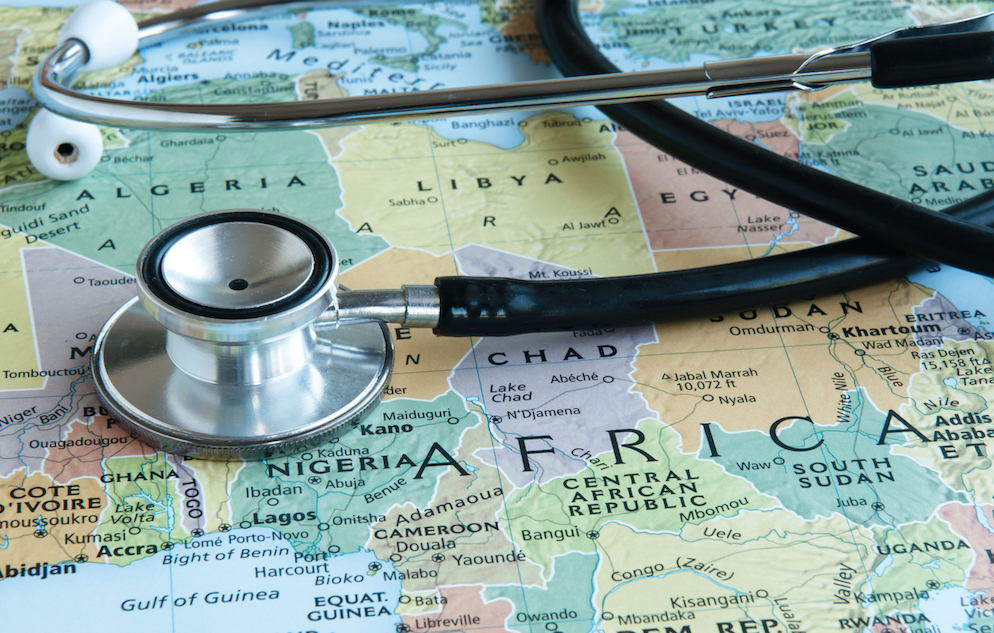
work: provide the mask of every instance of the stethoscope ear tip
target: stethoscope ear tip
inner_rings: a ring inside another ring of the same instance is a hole
[[[95,125],[66,118],[42,108],[35,116],[29,127],[26,143],[28,158],[39,172],[52,179],[65,181],[78,179],[89,174],[101,159],[103,148],[102,136]],[[72,40],[79,43],[86,49],[86,61],[79,70],[84,72],[104,69],[120,65],[130,58],[138,48],[139,29],[129,10],[116,2],[109,0],[93,0],[76,9],[67,19],[59,33],[57,46]]]
[[[102,135],[96,125],[65,118],[43,108],[36,113],[29,126],[26,139],[26,150],[29,160],[40,173],[52,179],[65,181],[78,179],[89,174],[101,160],[103,149]]]
[[[65,22],[59,33],[57,46],[71,39],[79,41],[85,45],[88,55],[87,60],[80,70],[84,72],[109,68],[123,63],[136,52],[139,42],[139,29],[136,22],[127,8],[110,0],[93,0],[76,9]]]

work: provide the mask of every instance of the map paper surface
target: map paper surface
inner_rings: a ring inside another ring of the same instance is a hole
[[[840,295],[679,323],[496,338],[436,338],[431,332],[390,326],[398,360],[383,399],[357,429],[306,452],[262,461],[212,461],[165,455],[137,441],[101,403],[89,375],[93,341],[105,320],[135,293],[134,262],[143,244],[164,227],[199,212],[231,208],[266,209],[304,219],[335,242],[348,288],[394,288],[457,273],[555,280],[645,273],[769,256],[837,241],[849,235],[720,182],[647,145],[591,107],[277,133],[171,133],[102,128],[106,149],[97,170],[76,182],[54,183],[35,172],[24,153],[26,128],[35,110],[29,79],[73,7],[59,3],[6,3],[0,15],[0,628],[89,631],[428,632],[943,632],[994,630],[994,407],[992,280],[939,265]],[[247,103],[393,93],[555,77],[528,1],[486,1],[322,8],[219,26],[140,52],[121,67],[84,78],[93,95],[162,102]],[[863,83],[813,92],[676,102],[716,126],[785,156],[937,210],[994,187],[994,89],[988,81],[885,91]],[[813,51],[905,26],[967,17],[993,8],[991,3],[910,1],[610,0],[582,5],[584,23],[602,51],[624,70],[676,68],[710,61]],[[125,3],[139,19],[191,5],[177,1]]]

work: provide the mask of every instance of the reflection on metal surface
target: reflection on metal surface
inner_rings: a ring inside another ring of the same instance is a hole
[[[308,246],[296,235],[270,225],[247,222],[230,222],[202,227],[176,240],[162,259],[163,281],[179,295],[192,302],[211,307],[230,309],[260,307],[277,301],[299,290],[314,271],[314,259]]]
[[[94,346],[93,373],[100,397],[143,439],[166,450],[209,457],[259,457],[302,449],[352,427],[377,401],[388,380],[394,355],[387,325],[377,321],[327,323],[336,299],[337,257],[330,242],[316,228],[286,215],[252,210],[232,210],[194,216],[164,230],[146,245],[138,259],[138,296],[116,312],[104,326]]]
[[[369,407],[375,405],[388,379],[393,357],[387,326],[375,323],[351,324],[317,334],[307,363],[291,372],[257,383],[219,383],[196,377],[178,367],[168,356],[166,332],[134,298],[113,316],[95,344],[94,378],[101,397],[146,440],[166,450],[202,456],[228,456],[257,457],[303,449],[353,427]]]

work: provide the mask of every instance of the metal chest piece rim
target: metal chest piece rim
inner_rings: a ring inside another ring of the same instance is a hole
[[[142,440],[165,451],[209,458],[261,458],[304,450],[352,428],[377,402],[388,381],[393,360],[392,342],[386,324],[378,322],[338,323],[324,314],[336,306],[338,259],[329,239],[309,224],[282,214],[252,210],[230,210],[193,216],[160,232],[143,249],[138,260],[138,295],[112,314],[95,340],[92,362],[93,377],[99,396]]]

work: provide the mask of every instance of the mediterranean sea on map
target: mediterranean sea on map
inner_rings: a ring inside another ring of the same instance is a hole
[[[218,631],[585,633],[989,632],[994,630],[994,397],[992,280],[935,263],[870,287],[695,320],[503,337],[455,338],[391,324],[396,363],[383,397],[357,427],[309,450],[261,460],[208,460],[164,453],[142,443],[98,397],[89,372],[95,338],[109,315],[136,294],[135,261],[143,245],[161,229],[198,213],[231,208],[263,209],[308,221],[334,241],[346,288],[394,288],[456,274],[568,281],[648,273],[780,255],[845,240],[851,235],[709,176],[648,144],[591,106],[277,132],[159,131],[103,127],[104,155],[92,174],[68,183],[46,179],[26,159],[26,133],[37,111],[30,80],[76,2],[0,1],[0,619],[9,630],[174,631],[206,626]],[[140,51],[117,68],[84,75],[80,88],[95,96],[163,103],[243,104],[407,93],[558,77],[540,37],[533,0],[317,5],[222,23]],[[749,143],[936,211],[994,187],[994,88],[989,81],[889,90],[854,83],[817,91],[674,100],[682,109]],[[579,11],[587,33],[607,59],[628,71],[693,67],[707,62],[811,52],[907,26],[964,18],[994,9],[994,2],[861,0],[583,0]],[[188,8],[195,0],[124,0],[137,20]]]

